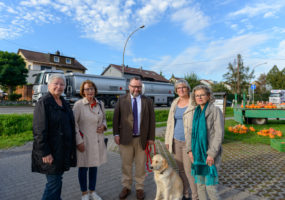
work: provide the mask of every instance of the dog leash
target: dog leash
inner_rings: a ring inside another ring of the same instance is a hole
[[[152,150],[151,145],[148,144],[150,143],[147,143],[145,151],[147,159],[146,163],[146,167],[148,172],[152,172],[153,171],[149,169],[149,163],[152,164],[151,154],[150,156],[150,154]],[[154,156],[156,153],[155,142],[154,144],[153,142],[154,152]]]

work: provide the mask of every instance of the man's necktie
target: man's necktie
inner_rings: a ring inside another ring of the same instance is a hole
[[[134,118],[133,125],[133,131],[134,135],[137,135],[138,133],[138,111],[136,98],[133,98],[134,102],[133,100],[133,120]]]

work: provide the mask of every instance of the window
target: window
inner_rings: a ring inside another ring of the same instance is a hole
[[[71,64],[71,59],[70,58],[66,58],[66,62],[67,64]]]
[[[59,57],[58,56],[54,56],[54,62],[59,62]]]
[[[28,70],[31,70],[31,65],[28,65]]]
[[[49,70],[53,68],[50,66],[41,66],[41,70]]]
[[[67,70],[66,73],[71,73],[73,71],[71,70]]]

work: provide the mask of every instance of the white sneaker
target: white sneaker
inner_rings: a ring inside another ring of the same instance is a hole
[[[96,192],[92,192],[90,195],[92,200],[102,200],[102,199]]]
[[[82,196],[81,200],[89,200],[89,194],[86,194]]]

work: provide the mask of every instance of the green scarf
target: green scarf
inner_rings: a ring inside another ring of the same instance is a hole
[[[207,129],[205,115],[205,110],[207,109],[208,103],[204,106],[204,108],[202,111],[200,106],[197,106],[195,110],[193,119],[192,136],[192,141],[191,143],[192,151],[194,159],[194,163],[192,163],[191,170],[191,174],[195,179],[195,183],[203,184],[208,185],[214,185],[218,184],[218,174],[215,165],[209,166],[206,163],[208,146]]]

